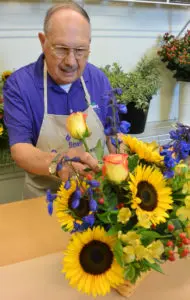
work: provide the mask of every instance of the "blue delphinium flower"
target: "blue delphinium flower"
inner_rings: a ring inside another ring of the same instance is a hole
[[[108,112],[107,112],[109,116],[106,117],[106,121],[104,125],[104,132],[106,136],[115,136],[115,142],[111,141],[116,148],[116,152],[118,152],[119,148],[119,143],[117,135],[119,133],[127,134],[129,131],[131,126],[129,122],[125,121],[120,121],[119,117],[119,113],[125,114],[127,113],[127,109],[126,105],[117,103],[116,97],[115,96],[116,94],[121,95],[123,90],[115,88],[110,91],[109,91],[105,97],[109,96],[108,108]]]
[[[94,211],[93,212],[97,211],[97,207],[98,207],[96,200],[95,201],[92,197],[89,202],[89,205],[90,211]]]
[[[176,125],[176,129],[169,132],[171,141],[167,144],[163,146],[163,150],[159,153],[164,156],[164,162],[166,169],[164,173],[167,178],[170,178],[174,176],[174,172],[173,170],[176,164],[185,159],[189,156],[190,150],[190,127],[186,125],[180,124],[182,123],[177,123]]]
[[[53,201],[56,199],[57,195],[58,194],[52,194],[49,188],[46,192],[46,200],[48,204],[47,203],[47,207],[49,215],[52,215],[53,211]]]
[[[81,192],[79,188],[77,186],[77,188],[73,194],[72,195],[72,200],[71,205],[73,209],[75,209],[79,207],[80,203],[81,196]]]
[[[100,186],[100,182],[99,182],[96,180],[88,180],[87,183],[92,187],[99,187]]]

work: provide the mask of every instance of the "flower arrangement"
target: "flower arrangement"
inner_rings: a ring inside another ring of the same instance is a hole
[[[88,169],[86,176],[82,177],[77,174],[61,184],[57,194],[53,194],[48,189],[47,194],[48,211],[52,215],[53,207],[63,230],[71,233],[71,239],[64,253],[63,264],[63,271],[71,286],[82,292],[95,297],[109,293],[111,288],[121,289],[127,281],[133,285],[145,274],[151,270],[155,270],[162,273],[162,264],[166,261],[174,261],[178,258],[185,258],[189,255],[190,235],[190,189],[189,185],[190,171],[184,160],[185,156],[179,156],[179,152],[182,154],[186,148],[180,145],[186,142],[183,138],[182,132],[174,131],[170,134],[176,138],[172,145],[160,148],[155,142],[146,143],[126,134],[130,127],[128,123],[118,124],[117,118],[110,118],[104,133],[112,136],[112,142],[115,147],[115,154],[105,155],[99,141],[94,151],[99,161],[99,172],[95,174]],[[68,117],[67,128],[69,133],[73,138],[77,138],[84,143],[86,151],[90,132],[82,113],[78,112]],[[110,105],[114,116],[118,110],[123,110],[122,106],[116,103],[111,93]],[[70,164],[74,161],[78,161],[77,157],[63,157],[64,162]],[[173,175],[168,178],[168,166]],[[169,164],[168,153],[172,151]],[[176,140],[179,146],[174,146]],[[77,124],[75,115],[78,119]]]
[[[174,35],[167,33],[165,33],[161,40],[160,51],[159,49],[158,54],[163,62],[166,62],[168,70],[169,69],[175,72],[174,74],[174,78],[175,78],[179,81],[185,81],[189,82],[190,74],[190,55],[189,51],[190,47],[190,32],[188,29],[187,31],[183,37],[175,37]]]
[[[2,73],[0,77],[0,146],[3,147],[6,145],[7,145],[8,139],[8,135],[7,130],[5,126],[3,118],[4,110],[3,96],[2,93],[3,86],[8,77],[12,74],[12,72],[7,70]]]

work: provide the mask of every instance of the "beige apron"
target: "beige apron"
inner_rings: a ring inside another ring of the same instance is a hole
[[[47,89],[47,68],[44,62],[44,116],[37,143],[36,147],[45,152],[51,152],[52,149],[56,149],[58,153],[59,152],[65,152],[71,147],[75,147],[79,146],[79,141],[73,140],[68,134],[66,127],[66,123],[67,115],[58,115],[48,114],[47,109],[48,102]],[[56,192],[58,190],[61,180],[58,178],[51,176],[42,176],[29,173],[26,173],[25,178],[25,182],[23,196],[24,199],[32,198],[45,195],[47,189],[51,189],[52,192]],[[83,77],[81,77],[81,82],[85,93],[85,97],[88,104],[88,108],[83,112],[87,114],[87,123],[92,133],[90,137],[86,140],[88,145],[91,150],[95,147],[98,140],[101,139],[105,146],[105,137],[103,128],[102,124],[94,110],[91,104],[90,96],[86,87]]]

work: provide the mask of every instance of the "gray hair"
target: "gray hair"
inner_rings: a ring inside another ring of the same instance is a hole
[[[47,34],[50,20],[52,16],[54,13],[63,9],[70,9],[79,13],[87,20],[90,25],[90,18],[86,11],[78,4],[76,2],[68,0],[68,1],[66,0],[62,2],[64,3],[58,4],[57,4],[53,6],[47,11],[44,21],[44,33]]]

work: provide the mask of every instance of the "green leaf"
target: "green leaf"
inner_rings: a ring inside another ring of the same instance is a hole
[[[169,222],[170,222],[175,226],[175,230],[183,229],[182,228],[182,226],[179,220],[177,219],[170,219]]]
[[[104,212],[106,213],[98,214],[97,215],[98,219],[104,223],[106,224],[110,224],[111,223],[110,216],[110,212]]]
[[[125,281],[126,280],[133,281],[135,279],[136,275],[136,271],[134,267],[130,264],[128,265],[127,266],[124,272]]]
[[[97,216],[99,219],[101,221],[106,224],[113,224],[111,223],[116,224],[117,222],[117,216],[118,212],[117,210],[115,211],[106,211],[105,213],[97,214]]]
[[[165,274],[159,264],[155,263],[153,263],[153,264],[146,260],[145,262],[144,260],[144,264],[151,268],[152,269],[160,273]]]
[[[113,251],[115,257],[119,265],[123,267],[124,264],[123,259],[123,249],[122,244],[120,240],[117,240],[117,242],[115,244]]]
[[[129,156],[128,159],[128,167],[130,172],[134,172],[133,171],[137,166],[139,159],[138,155],[136,153],[135,155]]]
[[[119,231],[121,230],[122,226],[123,225],[117,224],[113,226],[110,226],[112,227],[108,230],[107,235],[111,236],[112,235],[116,235],[118,232]]]
[[[103,157],[104,153],[104,149],[101,143],[101,139],[99,139],[94,149],[94,151],[98,160],[101,161]]]
[[[141,241],[144,246],[146,246],[153,242],[155,239],[163,237],[160,234],[154,231],[140,230],[136,232],[139,233],[141,236]]]

